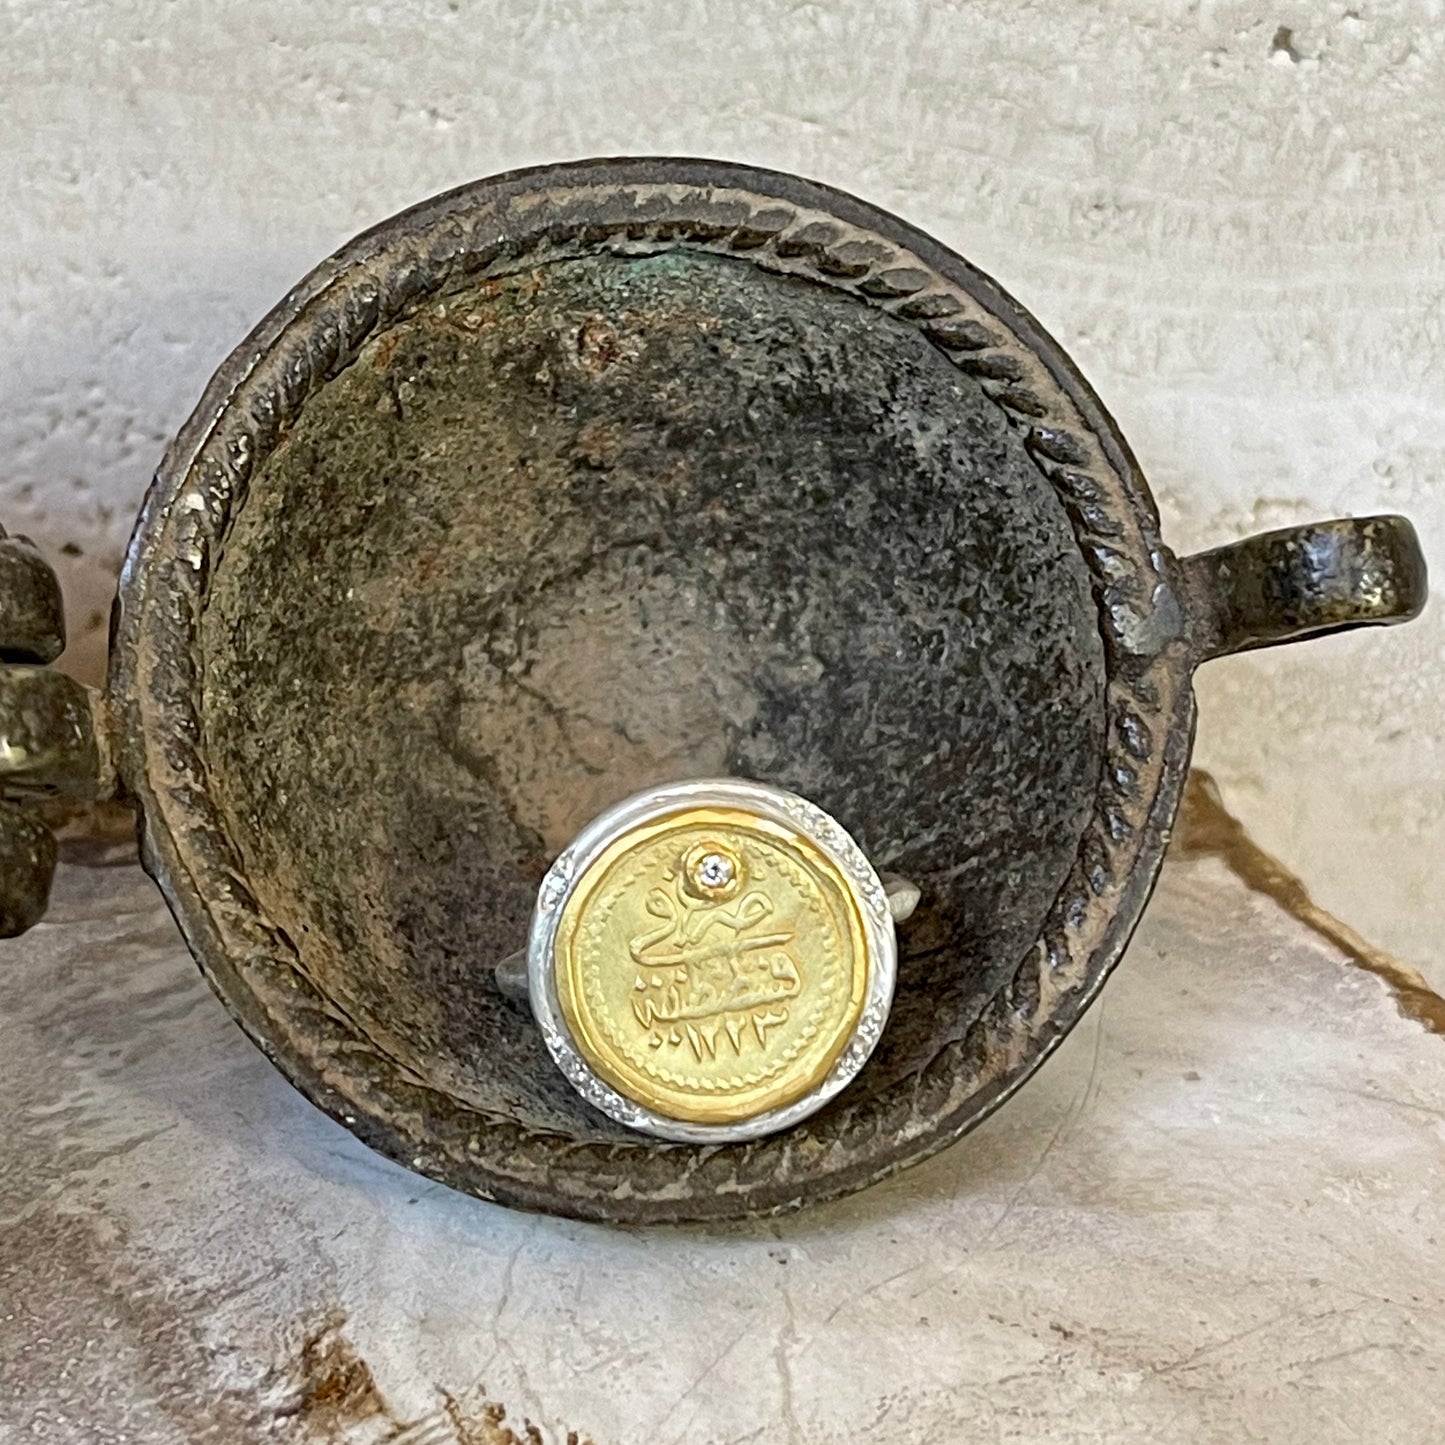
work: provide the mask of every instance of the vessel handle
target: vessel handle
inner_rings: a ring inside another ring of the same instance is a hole
[[[1428,594],[1427,568],[1414,527],[1403,515],[1380,515],[1360,518],[1329,520],[1264,533],[1181,559],[1185,591],[1189,599],[1197,661],[1323,635],[1355,627],[1392,624],[1410,620],[1422,611]]]
[[[113,792],[113,778],[97,719],[101,707],[98,695],[73,678],[47,668],[63,651],[66,641],[61,587],[53,569],[28,538],[8,535],[0,527],[0,937],[14,937],[36,924],[46,911],[57,854],[57,842],[40,809],[52,800],[94,800]]]

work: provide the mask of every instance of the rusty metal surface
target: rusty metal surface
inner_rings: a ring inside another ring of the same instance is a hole
[[[1195,597],[1196,646],[1202,658],[1250,650],[1360,626],[1397,624],[1420,615],[1428,595],[1426,563],[1414,527],[1403,517],[1388,515],[1319,522],[1260,534],[1185,559],[1184,590]]]
[[[1190,748],[1192,667],[1232,650],[1415,615],[1424,599],[1424,560],[1403,518],[1327,523],[1250,540],[1179,564],[1160,541],[1151,496],[1111,421],[1060,349],[996,285],[922,234],[848,196],[790,177],[705,162],[628,160],[516,173],[452,192],[370,231],[303,281],[226,363],[167,456],[137,526],[120,591],[108,698],[23,666],[0,673],[0,709],[16,739],[0,779],[15,866],[3,925],[16,932],[40,916],[54,848],[12,804],[62,791],[80,805],[125,788],[141,805],[143,850],[209,979],[242,1025],[301,1089],[375,1146],[438,1180],[513,1204],[611,1220],[671,1220],[778,1211],[854,1189],[941,1148],[1007,1098],[1082,1014],[1121,952],[1155,878]],[[922,885],[889,1029],[857,1083],[802,1128],[733,1148],[661,1147],[626,1136],[571,1096],[489,970],[521,937],[536,880],[579,822],[628,790],[709,771],[751,777],[802,792],[835,814],[877,860]],[[45,621],[32,567],[19,554],[11,651]]]
[[[0,527],[0,938],[24,933],[44,916],[57,858],[57,844],[48,818],[26,810],[63,800],[86,802],[109,793],[111,782],[107,730],[96,725],[97,696],[76,680],[43,667],[60,656],[66,641],[61,589],[55,573],[28,538],[8,535]]]
[[[9,536],[0,528],[0,661],[48,664],[60,656],[66,641],[64,610],[59,581],[52,567],[27,536]]]
[[[502,941],[524,939],[542,870],[592,816],[636,788],[705,775],[757,778],[798,792],[833,813],[879,863],[918,880],[924,891],[883,1053],[857,1087],[869,1096],[916,1072],[969,1026],[1033,940],[1078,848],[1103,748],[1103,652],[1085,570],[1064,511],[1001,413],[914,329],[817,288],[727,259],[677,254],[569,263],[457,294],[388,331],[306,407],[282,446],[258,469],[209,588],[199,647],[206,764],[227,834],[266,914],[294,945],[297,966],[374,1047],[415,1077],[477,1110],[581,1141],[630,1137],[576,1099],[542,1047],[534,1021],[491,986],[484,969]]]
[[[1188,744],[1188,643],[1148,494],[1096,400],[1030,318],[963,262],[885,215],[806,182],[724,167],[632,162],[503,179],[442,198],[370,234],[303,284],[229,364],[170,455],[139,527],[124,585],[113,674],[127,773],[146,811],[148,855],[206,969],[241,1021],[303,1089],[376,1145],[447,1182],[509,1202],[607,1218],[666,1219],[770,1211],[853,1188],[941,1147],[998,1103],[1051,1048],[1104,979],[1149,891]],[[595,783],[584,762],[536,734],[583,721],[599,707],[602,777],[675,776],[693,749],[807,793],[838,814],[881,861],[925,881],[925,908],[906,1001],[869,1079],[811,1124],[772,1141],[712,1152],[623,1141],[536,1066],[537,1042],[467,978],[479,935],[524,925],[529,883]],[[735,629],[700,623],[726,603]]]

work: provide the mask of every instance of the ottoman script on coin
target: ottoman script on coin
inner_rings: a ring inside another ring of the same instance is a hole
[[[646,910],[661,920],[657,927],[630,940],[629,953],[638,966],[633,1011],[654,1049],[666,1042],[678,1046],[684,1034],[697,1062],[716,1055],[720,1037],[735,1056],[742,1054],[753,1034],[758,1048],[765,1046],[768,1030],[789,1021],[788,1002],[798,996],[803,982],[799,966],[788,950],[794,939],[794,930],[767,931],[776,906],[762,890],[749,891],[735,904],[713,904],[688,896],[676,880],[649,893]]]
[[[778,1107],[811,1090],[825,1076],[856,1027],[867,985],[867,951],[859,908],[845,876],[811,841],[779,824],[738,810],[696,808],[635,829],[612,845],[577,883],[559,927],[558,1000],[578,1047],[595,1070],[621,1093],[664,1115],[696,1122],[721,1122]]]

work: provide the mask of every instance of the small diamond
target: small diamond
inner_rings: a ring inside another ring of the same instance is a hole
[[[560,903],[567,890],[569,879],[565,870],[554,867],[544,880],[539,893],[539,906],[544,911],[551,911]]]
[[[734,877],[734,866],[731,860],[719,854],[711,853],[704,856],[698,866],[697,877],[703,886],[710,889],[721,889],[731,883]]]

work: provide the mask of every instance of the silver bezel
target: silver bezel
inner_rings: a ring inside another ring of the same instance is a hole
[[[752,1140],[790,1127],[821,1108],[857,1076],[876,1046],[887,1019],[895,987],[897,954],[895,928],[881,880],[855,840],[834,818],[804,798],[772,786],[744,780],[720,779],[677,783],[646,790],[610,808],[587,825],[555,861],[540,886],[528,943],[528,984],[531,1007],[553,1061],[580,1095],[603,1113],[635,1130],[676,1142],[712,1144]],[[737,807],[792,828],[813,842],[841,870],[859,903],[869,952],[868,992],[857,1026],[830,1072],[812,1091],[790,1104],[733,1124],[696,1124],[675,1120],[642,1107],[608,1085],[592,1070],[576,1046],[560,1008],[555,977],[555,939],[561,915],[579,880],[609,845],[623,833],[689,806]]]

